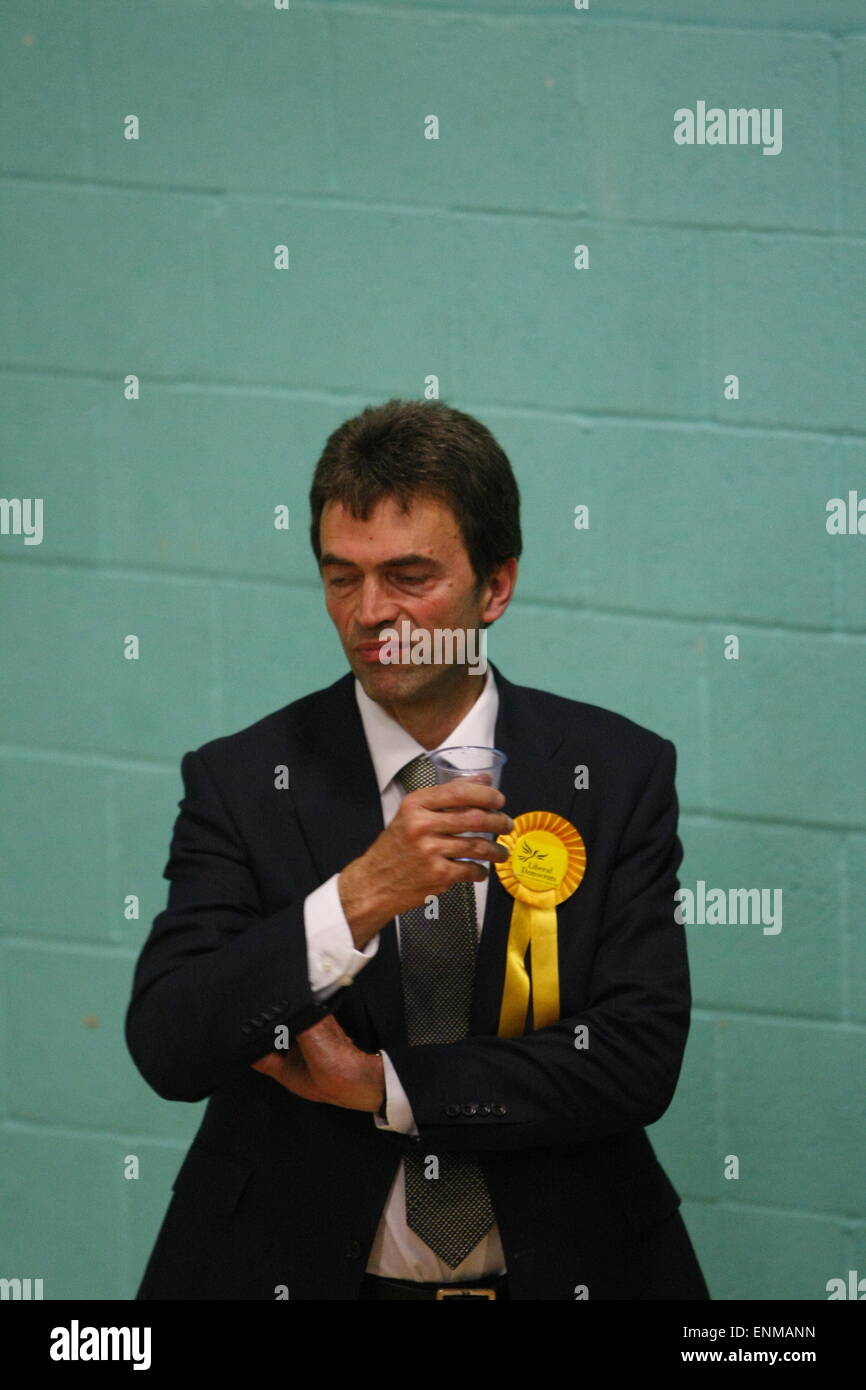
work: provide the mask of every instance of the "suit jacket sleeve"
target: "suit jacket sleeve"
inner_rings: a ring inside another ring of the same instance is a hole
[[[138,1069],[151,1086],[166,1099],[192,1101],[204,1099],[229,1078],[275,1048],[275,1028],[284,1022],[293,1033],[314,1020],[310,1015],[330,1012],[329,1006],[316,1003],[309,983],[303,897],[266,917],[244,846],[200,753],[187,752],[180,763],[185,792],[175,824],[165,876],[170,882],[167,908],[156,917],[137,964],[126,1022],[126,1042]]]
[[[458,1150],[512,1149],[590,1141],[655,1122],[671,1103],[689,1028],[690,992],[684,929],[674,919],[677,871],[683,855],[677,832],[678,806],[674,783],[676,756],[673,743],[665,739],[623,831],[610,880],[594,956],[588,1008],[520,1038],[476,1036],[445,1045],[389,1046],[390,1057],[409,1098],[422,1144]],[[586,1047],[575,1046],[578,1025],[587,1027]]]

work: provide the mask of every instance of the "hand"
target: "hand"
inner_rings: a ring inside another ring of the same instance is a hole
[[[514,830],[512,817],[496,809],[504,804],[504,795],[496,788],[474,780],[459,779],[446,784],[420,788],[405,795],[395,816],[364,854],[345,867],[337,881],[342,906],[356,946],[361,949],[393,916],[423,903],[427,896],[441,894],[458,881],[483,881],[488,868],[475,864],[454,862],[457,855],[503,863],[509,856],[505,847],[484,838],[458,839],[459,832],[486,831],[500,836]]]
[[[369,1112],[379,1111],[385,1097],[384,1068],[380,1055],[363,1052],[354,1045],[332,1015],[327,1016],[297,1036],[288,1052],[273,1051],[252,1064],[253,1068],[270,1076],[295,1094],[312,1101]]]

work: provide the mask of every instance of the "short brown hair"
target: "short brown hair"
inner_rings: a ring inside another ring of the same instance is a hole
[[[371,406],[339,426],[327,440],[315,470],[310,492],[312,548],[318,564],[321,558],[319,527],[325,503],[341,502],[356,519],[367,520],[371,509],[386,496],[394,496],[405,511],[413,496],[428,495],[449,504],[458,523],[479,590],[495,569],[511,557],[519,558],[522,550],[519,488],[506,455],[489,430],[475,418],[440,401],[390,400],[381,406]]]

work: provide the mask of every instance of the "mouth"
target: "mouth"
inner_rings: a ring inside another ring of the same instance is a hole
[[[373,641],[359,644],[355,647],[355,650],[362,660],[370,662],[378,662],[380,650],[387,644],[383,641]]]

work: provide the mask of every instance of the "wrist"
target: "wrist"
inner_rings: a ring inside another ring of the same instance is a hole
[[[377,902],[369,887],[362,860],[351,861],[338,875],[337,886],[341,906],[357,949],[362,949],[393,916],[381,902]]]

